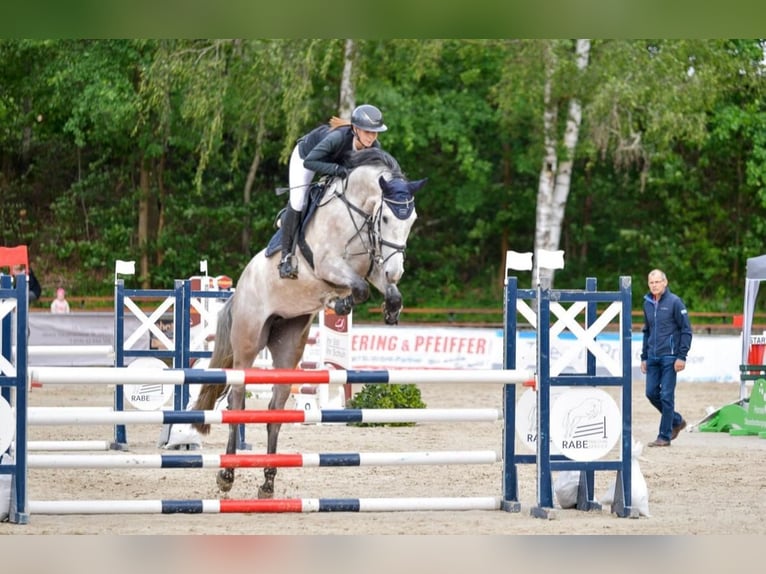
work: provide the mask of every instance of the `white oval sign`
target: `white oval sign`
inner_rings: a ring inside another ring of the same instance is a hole
[[[556,447],[557,451],[571,459],[581,461],[592,461],[600,458],[609,452],[621,437],[622,419],[620,410],[611,395],[601,389],[589,387],[587,388],[573,388],[559,396],[551,408],[550,426],[551,438]]]
[[[515,424],[517,436],[524,445],[532,452],[536,452],[538,431],[537,424],[537,392],[529,387],[521,396],[516,405],[516,419]],[[559,396],[570,389],[566,387],[555,386],[551,387],[550,400],[550,404],[553,405]],[[551,454],[560,454],[551,440],[550,450]]]
[[[124,396],[128,403],[138,410],[147,411],[153,411],[161,409],[173,396],[174,390],[174,385],[150,384],[127,384],[123,386]],[[128,368],[153,368],[164,369],[168,367],[161,359],[153,357],[139,357],[128,365]]]

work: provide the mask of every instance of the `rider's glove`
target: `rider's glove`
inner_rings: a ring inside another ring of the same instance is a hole
[[[344,166],[340,165],[336,165],[335,172],[335,176],[341,179],[345,179],[348,175],[348,171]]]

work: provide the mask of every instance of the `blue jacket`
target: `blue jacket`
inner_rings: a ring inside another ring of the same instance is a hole
[[[641,359],[643,361],[650,357],[655,358],[666,356],[672,356],[685,361],[689,352],[692,340],[692,331],[686,307],[681,298],[674,294],[667,287],[656,303],[651,293],[647,293],[644,297],[643,304],[644,320]]]

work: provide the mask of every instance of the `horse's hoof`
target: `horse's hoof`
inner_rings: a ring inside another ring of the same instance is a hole
[[[272,499],[274,496],[273,487],[268,488],[264,486],[266,485],[261,485],[258,490],[258,499]]]
[[[337,299],[334,306],[334,310],[337,315],[347,315],[352,312],[353,306],[353,299],[349,296],[341,299]]]
[[[389,286],[386,290],[386,294],[382,308],[383,308],[384,321],[388,325],[394,325],[398,324],[401,311],[403,307],[402,302],[402,298],[398,291],[395,287]]]
[[[232,489],[234,481],[233,473],[227,473],[226,471],[222,471],[217,474],[216,482],[218,487],[221,492],[228,492]]]
[[[399,313],[389,314],[387,311],[384,315],[385,324],[390,325],[398,325],[399,321]]]
[[[392,309],[385,306],[384,305],[383,312],[385,324],[390,325],[398,325],[401,309],[402,308]]]

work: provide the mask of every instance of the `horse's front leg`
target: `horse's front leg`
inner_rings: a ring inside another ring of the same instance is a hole
[[[237,385],[231,387],[228,397],[228,404],[227,408],[230,410],[244,410],[245,389],[244,385]],[[217,476],[217,484],[221,492],[229,492],[233,486],[235,475],[234,468],[227,467],[220,470]],[[226,452],[228,454],[235,454],[237,448],[239,432],[239,425],[230,423],[229,428]]]
[[[275,384],[273,387],[272,397],[269,406],[269,410],[283,410],[290,393],[290,385],[286,384]],[[258,494],[258,499],[271,499],[274,495],[274,484],[277,471],[277,467],[268,467],[264,469],[264,483],[259,487]],[[278,437],[281,427],[281,423],[269,423],[267,426],[267,454],[275,454],[277,450]]]
[[[394,325],[398,324],[400,314],[403,304],[403,300],[400,292],[395,284],[387,284],[385,291],[383,308],[385,324]]]
[[[345,297],[340,298],[335,301],[334,308],[335,313],[339,315],[348,315],[352,311],[354,306],[365,301],[369,298],[370,292],[368,283],[360,277],[356,277],[350,284],[351,294]]]

